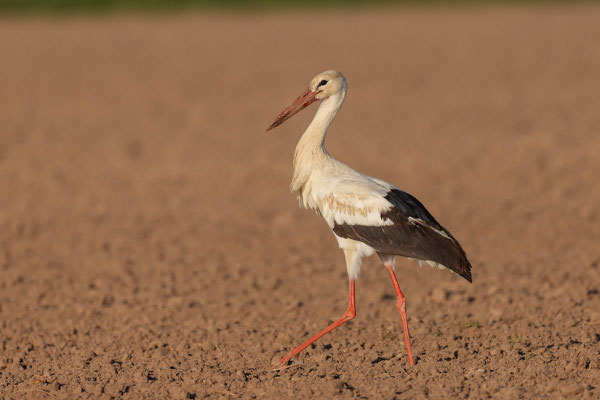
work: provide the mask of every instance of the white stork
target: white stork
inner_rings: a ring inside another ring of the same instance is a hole
[[[307,90],[279,115],[267,131],[278,126],[313,102],[321,100],[317,113],[299,141],[295,150],[291,191],[296,194],[302,207],[314,210],[327,221],[344,253],[349,281],[349,302],[347,310],[340,319],[285,355],[280,361],[283,366],[293,357],[298,357],[299,353],[322,336],[355,317],[355,282],[360,272],[362,258],[377,253],[389,272],[397,298],[396,306],[400,313],[409,364],[414,366],[405,307],[406,300],[397,282],[394,271],[395,256],[400,255],[441,269],[448,268],[471,282],[471,266],[464,251],[456,239],[442,226],[434,218],[416,198],[384,181],[361,174],[330,156],[323,145],[328,128],[344,102],[347,90],[347,81],[339,71],[330,70],[319,74],[312,79]]]

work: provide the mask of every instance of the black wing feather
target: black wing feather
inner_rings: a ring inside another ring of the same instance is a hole
[[[384,197],[394,206],[381,215],[382,220],[390,219],[394,224],[383,226],[367,226],[363,225],[335,224],[333,230],[338,236],[363,242],[383,254],[393,254],[441,264],[450,269],[471,282],[471,266],[463,249],[451,233],[438,223],[435,219],[419,201],[411,195],[398,189],[393,189]],[[419,221],[408,221],[410,217]],[[438,232],[443,232],[447,237]]]

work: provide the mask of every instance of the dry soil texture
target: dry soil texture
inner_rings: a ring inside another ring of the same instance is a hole
[[[572,398],[600,397],[600,6],[583,6],[302,13],[34,19],[1,20],[0,33],[0,398],[385,398]],[[315,73],[332,68],[341,69],[349,80],[348,99],[328,135],[329,153],[363,172],[385,179],[417,196],[462,243],[473,264],[473,285],[449,273],[398,260],[397,273],[405,293],[417,365],[408,367],[390,279],[376,258],[367,260],[357,287],[357,318],[321,340],[288,367],[273,371],[270,363],[344,312],[347,282],[343,256],[326,224],[311,212],[301,210],[288,190],[293,147],[316,109],[315,105],[268,135],[263,132],[276,115],[298,95]]]

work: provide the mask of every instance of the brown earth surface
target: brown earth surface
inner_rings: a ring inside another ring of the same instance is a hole
[[[295,13],[2,19],[0,29],[0,398],[7,398],[388,398],[599,398],[600,389],[600,5],[574,6]],[[393,290],[386,272],[375,257],[368,260],[357,284],[357,317],[303,352],[298,362],[274,371],[271,363],[343,313],[346,307],[347,280],[343,256],[326,224],[313,213],[300,209],[288,188],[293,147],[317,107],[313,106],[267,136],[263,129],[303,90],[313,75],[331,67],[342,70],[350,82],[347,101],[330,131],[327,144],[329,152],[362,172],[387,180],[417,196],[462,243],[473,264],[473,285],[450,273],[398,260],[397,273],[406,296],[416,366],[408,367]]]

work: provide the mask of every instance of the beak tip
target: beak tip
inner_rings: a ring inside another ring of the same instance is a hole
[[[313,92],[308,90],[297,98],[291,105],[281,112],[277,118],[264,132],[267,132],[280,125],[290,118],[298,112],[305,108],[317,100],[316,96],[318,92]]]

